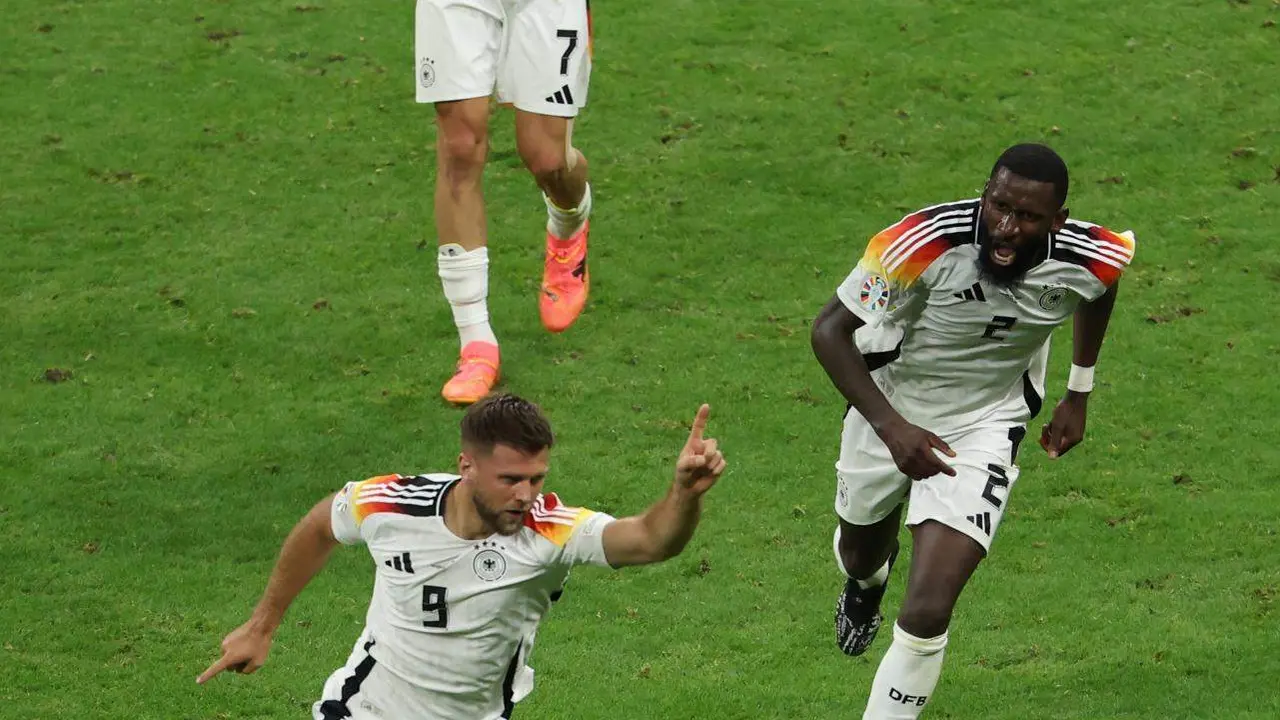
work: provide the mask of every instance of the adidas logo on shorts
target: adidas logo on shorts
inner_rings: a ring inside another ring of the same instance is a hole
[[[557,91],[552,95],[545,98],[545,102],[562,105],[574,105],[574,100],[568,85],[564,85],[561,89]]]
[[[990,537],[992,531],[990,514],[988,511],[971,516],[965,518],[972,523]]]

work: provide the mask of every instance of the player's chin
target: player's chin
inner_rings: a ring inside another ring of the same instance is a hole
[[[499,517],[497,528],[499,533],[505,535],[512,535],[518,532],[523,525],[524,513],[519,511],[504,510]]]
[[[998,285],[1008,287],[1019,281],[1025,273],[1027,268],[1023,267],[1019,261],[1019,256],[1016,252],[1008,258],[1009,264],[999,264],[992,251],[988,251],[979,256],[978,265],[984,279],[988,280]]]

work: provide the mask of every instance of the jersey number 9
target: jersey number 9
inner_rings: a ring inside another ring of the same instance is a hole
[[[443,628],[447,626],[448,616],[446,601],[446,588],[441,586],[423,585],[422,611],[427,615],[423,622],[423,627],[436,628]]]

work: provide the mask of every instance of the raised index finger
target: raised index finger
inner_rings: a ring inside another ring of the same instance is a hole
[[[709,405],[704,403],[699,408],[693,422],[690,434],[690,440],[701,440],[704,433],[709,415]]]

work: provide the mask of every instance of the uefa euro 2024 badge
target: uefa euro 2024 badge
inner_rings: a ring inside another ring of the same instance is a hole
[[[877,311],[882,310],[887,306],[889,297],[889,290],[886,280],[879,275],[874,274],[867,277],[862,284],[859,295],[859,304],[869,311]]]

